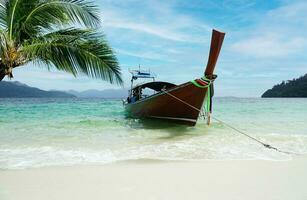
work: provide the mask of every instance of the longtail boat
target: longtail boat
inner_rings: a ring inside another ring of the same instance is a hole
[[[172,83],[159,81],[155,81],[155,76],[149,71],[136,70],[130,71],[132,73],[131,86],[128,97],[124,102],[125,110],[129,117],[138,118],[146,118],[167,120],[175,123],[188,125],[193,127],[196,123],[202,110],[205,99],[206,99],[206,112],[208,119],[207,123],[210,124],[210,115],[212,111],[213,83],[217,76],[213,74],[219,54],[221,49],[225,34],[213,29],[212,34],[210,51],[208,60],[204,75],[203,77],[178,85]],[[134,86],[134,81],[138,79],[152,79],[152,81]],[[145,89],[150,89],[155,92],[151,95],[142,94]]]

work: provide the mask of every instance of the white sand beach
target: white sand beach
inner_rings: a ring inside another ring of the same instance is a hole
[[[67,200],[71,199],[75,200],[94,199],[126,199],[137,200],[172,199],[176,200],[197,199],[270,200],[307,200],[307,194],[306,186],[307,180],[307,158],[298,158],[288,161],[273,161],[255,160],[247,161],[210,161],[188,162],[174,162],[147,160],[130,161],[99,166],[84,166],[62,167],[18,170],[0,170],[0,200]]]

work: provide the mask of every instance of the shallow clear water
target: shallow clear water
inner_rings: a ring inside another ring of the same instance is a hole
[[[0,169],[11,169],[53,166],[92,164],[103,164],[118,161],[134,159],[190,160],[225,159],[270,159],[279,160],[290,159],[293,155],[282,154],[265,148],[257,143],[235,132],[224,125],[214,120],[210,127],[206,126],[204,120],[200,120],[196,127],[174,126],[154,121],[143,121],[125,118],[123,105],[120,100],[86,99],[0,99]],[[224,121],[257,138],[281,149],[307,155],[307,99],[271,99],[249,98],[214,98],[214,117]]]

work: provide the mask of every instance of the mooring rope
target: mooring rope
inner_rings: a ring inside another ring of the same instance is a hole
[[[213,119],[223,124],[229,128],[240,134],[245,136],[264,146],[266,148],[274,150],[281,153],[289,154],[293,154],[300,155],[300,154],[292,152],[280,150],[280,149],[271,145],[267,143],[265,143],[254,137],[253,137],[246,133],[225,122],[215,117],[211,116]],[[200,112],[201,114],[202,110],[197,108],[181,99],[171,94],[165,90],[163,90],[161,91],[179,101],[192,108]],[[204,117],[205,119],[205,116]]]
[[[266,148],[278,151],[278,152],[288,154],[293,154],[300,155],[297,153],[291,152],[278,149],[278,148],[271,145],[267,143],[265,143],[256,138],[251,136],[244,132],[238,129],[223,121],[215,117],[211,116],[213,119],[223,124],[229,128],[255,141],[259,143],[265,147]]]
[[[171,94],[165,90],[163,90],[161,91],[168,95],[183,103],[188,106],[198,111],[202,111],[201,110],[188,103],[181,99]]]

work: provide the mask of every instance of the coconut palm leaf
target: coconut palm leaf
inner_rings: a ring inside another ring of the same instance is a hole
[[[103,35],[93,31],[91,28],[97,29],[100,23],[97,7],[93,3],[88,0],[0,0],[0,82],[5,74],[13,78],[12,70],[29,62],[44,62],[48,68],[52,66],[59,70],[65,71],[74,75],[85,74],[91,77],[98,78],[114,83],[122,84],[122,82],[120,70],[117,59],[105,39]],[[75,25],[80,28],[63,28],[71,25]]]
[[[0,0],[0,27],[4,29],[7,28],[7,8],[6,10],[8,2],[7,0]]]
[[[84,74],[94,78],[99,78],[114,83],[122,84],[120,69],[116,58],[112,50],[103,39],[103,35],[90,30],[72,29],[63,30],[47,34],[34,40],[30,43],[26,44],[21,50],[27,59],[35,62],[40,61],[53,66],[60,70],[71,73],[75,75]]]
[[[18,40],[27,39],[32,36],[34,37],[44,29],[50,29],[59,24],[63,25],[73,23],[86,26],[87,27],[97,27],[100,22],[97,7],[90,2],[86,0],[10,0],[7,10],[9,10],[9,13],[7,13],[9,26],[9,32],[10,38],[14,38]]]

